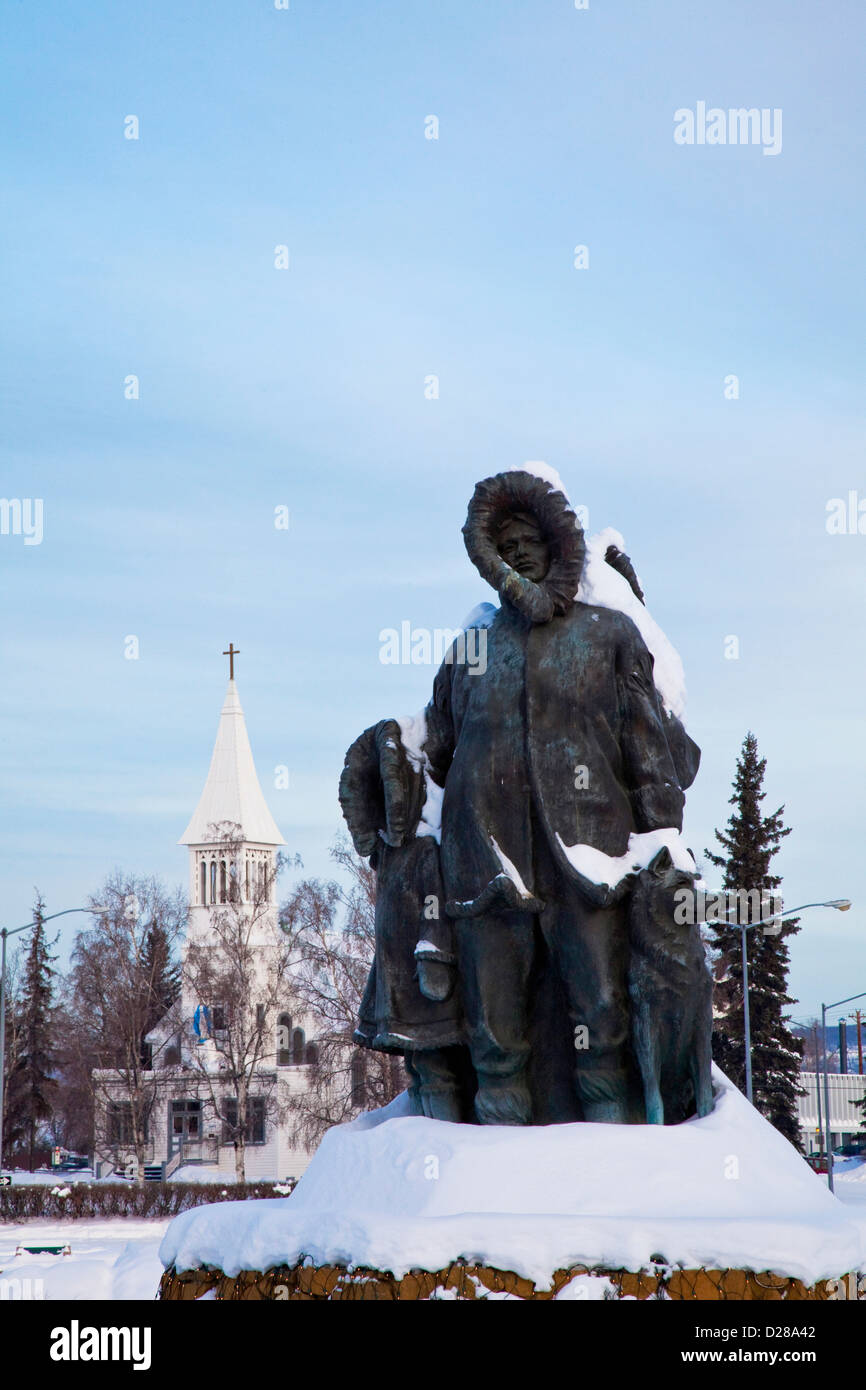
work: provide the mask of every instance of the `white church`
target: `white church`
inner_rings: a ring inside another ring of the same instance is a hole
[[[237,1121],[236,1089],[223,1079],[230,1050],[220,1044],[226,1025],[219,1000],[195,998],[193,959],[208,962],[208,952],[218,954],[227,918],[252,924],[252,942],[265,1005],[256,1003],[261,1053],[250,1075],[247,1123],[244,1138],[246,1180],[299,1178],[312,1154],[292,1143],[287,1097],[307,1087],[317,1044],[305,1035],[305,1021],[292,1008],[285,976],[265,982],[269,961],[280,948],[275,881],[276,857],[284,840],[268,808],[257,775],[233,670],[235,651],[230,646],[230,676],[205,787],[181,840],[189,855],[189,921],[182,954],[182,992],[173,1012],[147,1036],[151,1062],[145,1081],[148,1103],[145,1178],[167,1179],[194,1165],[196,1178],[235,1181],[235,1146],[231,1125]],[[94,1072],[97,1094],[95,1161],[97,1177],[124,1170],[131,1177],[136,1170],[128,1087],[116,1072]],[[225,826],[232,826],[230,849],[226,844]]]

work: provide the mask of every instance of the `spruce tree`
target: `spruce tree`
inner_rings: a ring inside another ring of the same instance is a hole
[[[798,919],[783,922],[777,934],[766,933],[761,927],[746,931],[753,1089],[753,1104],[794,1146],[801,1147],[798,1118],[799,1074],[804,1044],[790,1031],[783,1011],[795,1002],[787,993],[789,962],[788,938],[799,932]],[[725,830],[714,832],[724,853],[704,852],[711,863],[723,871],[723,889],[777,893],[782,879],[769,870],[781,842],[791,831],[783,825],[784,805],[768,816],[762,815],[763,781],[767,761],[758,757],[757,738],[749,731],[743,743],[736,770],[730,803],[734,808]],[[713,1058],[735,1085],[745,1090],[745,1065],[741,931],[742,914],[730,925],[708,927],[711,944],[719,954],[715,972]],[[759,921],[757,910],[751,910],[745,921]]]
[[[142,953],[142,974],[143,986],[149,997],[146,1011],[145,1034],[155,1027],[169,1011],[180,993],[180,966],[173,958],[167,930],[160,920],[154,920],[146,932]]]
[[[20,1005],[20,1036],[19,1053],[15,1069],[15,1089],[21,1109],[21,1123],[29,1152],[29,1169],[33,1171],[37,1134],[40,1123],[51,1117],[56,1082],[53,1077],[56,1047],[53,1029],[52,961],[43,923],[44,903],[38,892],[33,916],[37,925],[32,930],[25,962]]]
[[[7,963],[6,993],[5,1085],[3,1099],[3,1117],[4,1157],[10,1167],[14,1160],[13,1155],[20,1147],[26,1135],[26,1088],[19,1080],[19,1067],[22,1016],[20,982],[20,963],[24,952],[19,948]]]

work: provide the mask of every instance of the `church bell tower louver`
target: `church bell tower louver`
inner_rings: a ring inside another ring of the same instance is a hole
[[[199,802],[179,843],[188,845],[190,857],[190,899],[192,931],[205,931],[210,909],[225,903],[236,893],[241,902],[250,902],[266,883],[273,895],[275,858],[279,846],[286,844],[267,806],[257,775],[233,671],[234,657],[239,654],[230,644],[230,677],[221,714],[208,775]],[[236,826],[236,862],[228,863],[216,827]]]

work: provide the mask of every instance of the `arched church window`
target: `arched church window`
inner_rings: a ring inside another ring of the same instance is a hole
[[[233,903],[238,901],[239,894],[238,889],[238,878],[237,867],[235,863],[231,863],[229,869],[229,901]]]
[[[220,902],[225,903],[227,899],[227,871],[226,860],[220,861]]]
[[[318,1061],[318,1049],[316,1044],[311,1042],[306,1045],[305,1058],[306,1065],[315,1065]]]
[[[206,902],[207,874],[205,861],[202,861],[200,867],[200,904],[204,905]]]
[[[292,1035],[292,1065],[302,1065],[304,1062],[305,1044],[305,1035],[303,1029],[299,1028],[294,1028]]]
[[[248,901],[250,897],[250,861],[247,857],[245,867],[245,896]]]
[[[277,1063],[281,1066],[289,1066],[292,1061],[292,1019],[289,1013],[281,1013],[277,1021]]]
[[[217,901],[217,868],[216,861],[212,860],[210,864],[210,903],[213,904]]]

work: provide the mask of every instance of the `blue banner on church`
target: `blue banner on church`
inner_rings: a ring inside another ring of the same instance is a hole
[[[212,1029],[210,1009],[205,1005],[200,1004],[196,1007],[193,1020],[193,1029],[199,1041],[203,1042],[210,1038],[212,1034]]]

